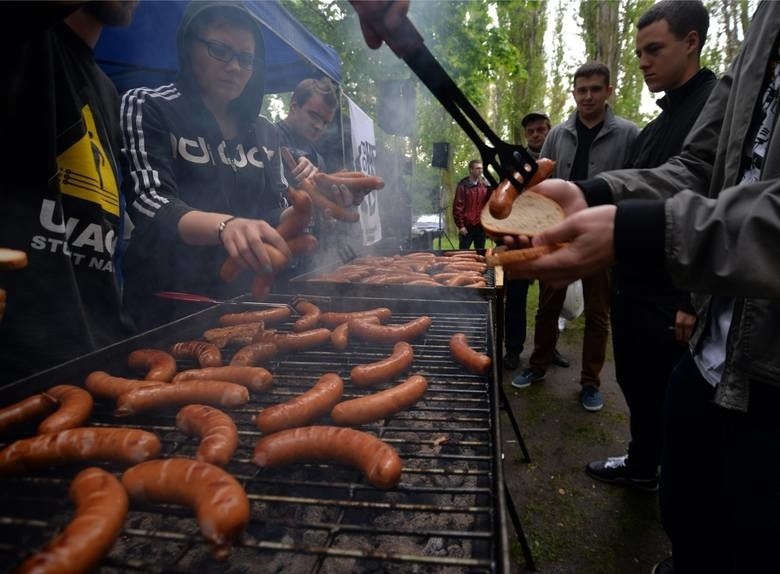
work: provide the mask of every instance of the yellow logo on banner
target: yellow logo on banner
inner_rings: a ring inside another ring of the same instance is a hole
[[[119,216],[119,191],[111,160],[105,151],[99,137],[91,110],[87,104],[82,109],[82,114],[87,130],[83,136],[57,158],[59,170],[60,189],[62,193],[101,205],[104,210],[114,215]]]

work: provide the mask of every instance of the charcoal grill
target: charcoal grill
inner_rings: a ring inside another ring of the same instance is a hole
[[[255,442],[261,435],[250,419],[261,408],[305,391],[325,372],[339,372],[346,380],[345,399],[371,391],[352,388],[346,379],[352,367],[388,354],[388,347],[353,341],[345,353],[336,353],[330,347],[284,356],[269,365],[276,379],[269,393],[253,395],[250,404],[230,411],[239,427],[240,445],[228,469],[246,488],[252,507],[252,520],[226,566],[212,559],[189,509],[165,505],[132,505],[122,535],[101,565],[102,572],[248,572],[267,571],[308,572],[387,571],[398,572],[505,572],[509,570],[505,490],[501,464],[498,410],[499,406],[496,361],[490,376],[470,375],[450,360],[448,340],[454,331],[464,331],[474,347],[496,358],[497,353],[491,331],[493,308],[487,301],[446,301],[319,297],[313,299],[325,310],[358,310],[384,305],[394,310],[393,322],[402,322],[427,313],[434,321],[425,338],[414,342],[415,357],[412,370],[428,377],[429,389],[421,403],[389,419],[362,427],[396,447],[405,463],[399,487],[385,492],[368,485],[359,471],[338,464],[312,463],[271,470],[256,468],[250,461]],[[84,465],[73,465],[0,480],[0,572],[9,571],[31,551],[39,548],[69,520],[73,510],[66,494],[70,480]],[[218,315],[240,309],[240,305],[218,305],[0,389],[0,404],[5,405],[58,383],[82,384],[87,373],[100,369],[121,376],[136,376],[125,365],[130,351],[145,347],[167,348],[173,342],[199,337],[206,328],[216,325]],[[111,404],[98,402],[89,424],[143,428],[156,433],[163,442],[163,456],[193,457],[198,442],[175,429],[176,408],[124,419],[113,418]],[[272,295],[272,302],[291,302],[290,296]],[[188,361],[179,361],[180,370],[196,366]],[[107,464],[102,466],[119,474],[123,469]],[[227,348],[226,358],[237,349]],[[279,328],[290,329],[290,321]]]

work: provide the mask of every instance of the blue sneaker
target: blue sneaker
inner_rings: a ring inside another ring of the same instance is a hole
[[[512,380],[511,385],[516,388],[528,388],[532,383],[540,381],[545,378],[545,373],[532,368],[525,368],[523,372]]]
[[[603,407],[603,398],[598,388],[590,384],[586,384],[582,386],[580,394],[580,400],[583,407],[587,410],[593,412],[601,410]]]

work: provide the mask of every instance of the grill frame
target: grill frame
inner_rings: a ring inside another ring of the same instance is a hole
[[[464,315],[484,314],[485,335],[480,344],[494,358],[491,376],[484,377],[467,376],[482,380],[487,392],[487,412],[485,418],[490,453],[487,457],[489,487],[488,492],[493,551],[489,566],[479,561],[470,566],[460,564],[464,571],[509,572],[509,557],[506,514],[507,502],[505,496],[501,450],[497,361],[493,329],[495,324],[493,305],[488,301],[453,302],[423,299],[403,300],[388,300],[380,298],[322,297],[307,297],[328,310],[356,310],[380,306],[390,306],[396,313],[418,315],[427,312],[456,321]],[[81,384],[87,372],[99,369],[122,375],[128,373],[125,362],[130,350],[146,347],[167,348],[173,341],[198,338],[205,328],[215,325],[218,316],[241,308],[240,303],[216,305],[159,328],[126,340],[10,385],[0,390],[0,404],[8,404],[59,383]],[[241,550],[248,549],[255,551],[258,558],[267,556],[266,551],[284,552],[289,549],[273,541],[255,540],[242,544]],[[358,472],[349,489],[378,496],[376,503],[380,508],[384,501],[393,500],[388,494],[364,484]],[[56,469],[42,473],[47,477],[62,481],[73,476],[82,465],[75,465],[64,470]],[[399,567],[407,562],[402,555],[384,556],[380,551],[371,559],[386,560]],[[348,551],[324,547],[322,554],[324,561],[335,555],[353,558]],[[138,425],[135,420],[114,419],[118,426],[125,425],[148,429],[148,425]],[[449,378],[448,371],[430,372],[429,382]],[[36,482],[42,474],[37,472],[33,478],[0,479],[0,487],[5,481]],[[452,304],[458,304],[475,313],[464,313],[452,316]],[[269,302],[284,303],[292,301],[290,296],[270,295]],[[169,507],[172,516],[190,517],[189,510]],[[446,563],[446,558],[432,556],[430,565]],[[109,563],[103,570],[132,568],[132,565],[114,566]],[[443,571],[460,571],[457,561],[450,566],[444,566]],[[407,482],[407,460],[401,451],[405,462],[402,486]],[[172,419],[178,409],[164,410],[166,418]],[[411,562],[424,565],[419,555],[414,555]],[[350,391],[345,372],[341,372],[345,379],[345,394]],[[125,532],[134,535],[139,534],[126,525]],[[48,534],[52,529],[51,523],[42,527]],[[335,529],[340,533],[348,527],[335,525]],[[383,428],[392,430],[394,418]],[[355,564],[364,565],[362,554]],[[327,349],[321,353],[326,356],[334,351]],[[240,431],[246,431],[246,425],[239,424]],[[107,465],[100,465],[115,471],[122,471]],[[414,367],[417,371],[418,360],[416,355]],[[373,431],[375,427],[371,424],[367,430]],[[399,508],[397,502],[389,508]],[[255,475],[264,473],[257,468]],[[261,432],[254,429],[258,438]],[[418,345],[414,344],[417,356]],[[325,566],[320,571],[329,571]],[[0,537],[0,551],[3,543]],[[69,506],[65,503],[66,514]]]

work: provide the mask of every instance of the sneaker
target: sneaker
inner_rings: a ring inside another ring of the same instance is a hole
[[[514,370],[518,368],[519,362],[519,352],[507,351],[503,358],[503,363],[504,367],[508,370]]]
[[[570,361],[560,354],[556,348],[553,353],[552,364],[553,364],[559,367],[566,368],[570,367]]]
[[[542,381],[545,377],[545,373],[532,368],[525,368],[523,372],[512,380],[511,385],[516,388],[528,388],[532,383]]]
[[[589,463],[586,467],[585,471],[588,476],[606,483],[632,486],[643,491],[653,492],[658,490],[658,479],[656,475],[643,477],[633,475],[627,465],[627,455],[619,457],[611,457],[606,460],[594,461]]]
[[[583,407],[587,410],[593,412],[601,410],[603,407],[603,398],[598,388],[590,384],[586,384],[582,386],[580,394],[580,401]]]
[[[670,556],[654,565],[651,571],[651,574],[674,574],[675,570],[674,569],[673,558]]]

